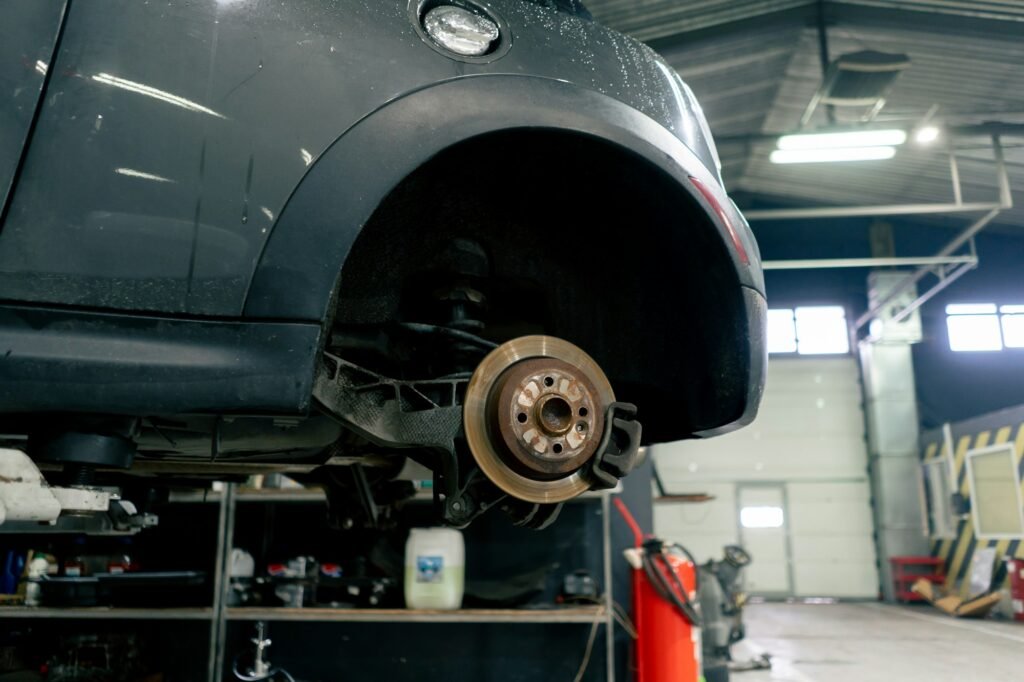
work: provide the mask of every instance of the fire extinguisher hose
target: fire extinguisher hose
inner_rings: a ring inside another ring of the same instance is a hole
[[[690,599],[688,592],[677,574],[673,569],[666,556],[668,549],[678,549],[694,564],[696,577],[696,563],[688,550],[678,544],[668,545],[659,540],[652,539],[645,542],[642,557],[643,569],[655,591],[664,599],[676,607],[694,627],[701,627],[701,618],[697,608]],[[695,591],[700,587],[695,583]]]

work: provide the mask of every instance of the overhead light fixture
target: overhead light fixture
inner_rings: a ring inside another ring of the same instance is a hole
[[[905,143],[907,139],[907,131],[900,129],[870,129],[833,132],[783,135],[778,139],[777,148],[770,156],[771,163],[784,164],[884,160],[893,158],[895,154],[895,147]]]
[[[854,147],[826,149],[778,149],[773,151],[770,156],[770,161],[775,164],[787,164],[882,160],[894,158],[896,148],[889,146],[874,146],[872,147]]]
[[[929,144],[935,141],[940,136],[940,130],[937,126],[931,125],[919,127],[914,135],[915,142],[919,144]]]
[[[905,143],[908,134],[903,130],[897,129],[883,129],[881,130],[863,130],[843,132],[801,134],[785,135],[779,138],[777,145],[778,150],[814,150],[896,146]]]

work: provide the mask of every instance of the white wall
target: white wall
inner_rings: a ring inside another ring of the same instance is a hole
[[[757,420],[744,430],[707,441],[691,441],[655,446],[652,456],[668,493],[706,493],[716,497],[712,502],[693,504],[655,503],[655,533],[688,546],[699,561],[720,556],[723,544],[736,543],[739,538],[736,492],[739,483],[779,482],[785,484],[794,594],[801,596],[875,597],[878,592],[860,382],[854,357],[771,359],[765,398]]]

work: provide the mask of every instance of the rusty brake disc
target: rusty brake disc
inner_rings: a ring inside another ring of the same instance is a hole
[[[493,350],[476,369],[467,388],[464,406],[464,424],[467,441],[473,456],[483,473],[502,490],[515,498],[536,503],[557,503],[573,498],[592,486],[582,474],[583,467],[595,454],[602,436],[606,410],[615,400],[611,386],[603,371],[591,357],[571,343],[554,337],[537,335],[513,339]]]

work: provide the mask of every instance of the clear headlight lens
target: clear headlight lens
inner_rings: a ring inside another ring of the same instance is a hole
[[[459,6],[449,5],[442,5],[429,10],[424,17],[424,27],[428,35],[439,45],[456,54],[464,56],[481,56],[488,53],[499,36],[499,28],[495,22],[486,17]]]

